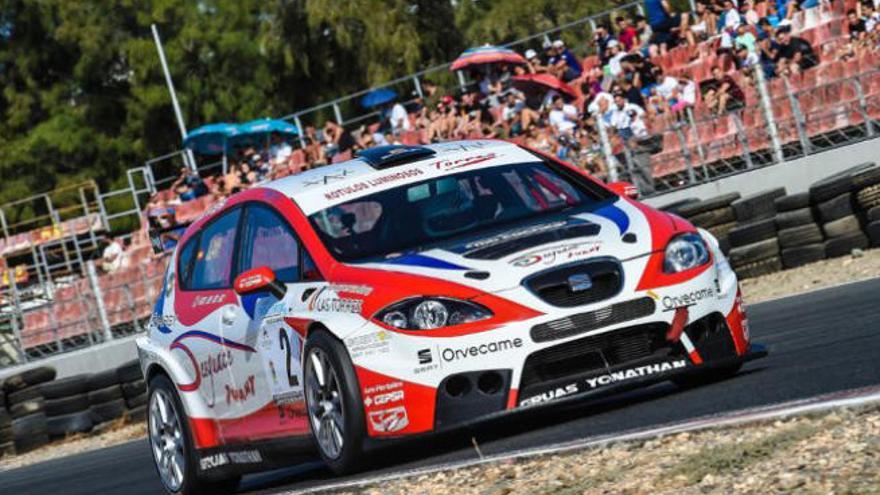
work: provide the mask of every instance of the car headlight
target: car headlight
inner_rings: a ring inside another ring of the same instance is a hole
[[[468,323],[486,319],[492,316],[491,311],[483,306],[467,301],[449,298],[433,297],[418,297],[398,302],[378,312],[373,318],[395,328],[410,330],[427,330]]]
[[[664,259],[664,273],[676,273],[700,266],[709,261],[709,250],[703,238],[698,233],[687,233],[674,237],[666,247]]]

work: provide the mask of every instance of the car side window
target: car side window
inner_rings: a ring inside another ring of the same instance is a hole
[[[221,289],[231,287],[232,266],[235,241],[236,228],[241,214],[241,209],[236,209],[223,215],[211,223],[201,232],[198,249],[194,265],[190,288],[197,290]]]
[[[193,256],[199,243],[199,237],[197,233],[189,239],[185,245],[181,248],[178,261],[178,278],[180,286],[185,289],[189,289],[191,282],[191,278],[193,266]]]
[[[240,273],[254,268],[265,267],[272,269],[279,281],[287,283],[295,282],[300,279],[300,269],[299,242],[294,232],[286,220],[269,207],[255,203],[248,205],[246,222],[243,227],[242,240],[240,246]]]

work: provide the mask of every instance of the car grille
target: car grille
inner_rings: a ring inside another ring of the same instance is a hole
[[[569,337],[601,328],[652,315],[656,307],[654,300],[648,297],[617,303],[594,311],[572,315],[536,325],[532,328],[530,334],[534,342],[545,342]]]
[[[597,370],[602,370],[622,364],[650,357],[661,349],[672,349],[664,337],[669,325],[663,323],[651,323],[612,331],[568,342],[535,352],[528,357],[524,366],[520,389],[539,383]]]
[[[559,307],[573,307],[598,302],[612,297],[619,292],[623,284],[623,271],[619,262],[612,259],[604,259],[583,263],[574,264],[536,274],[525,279],[522,283],[546,303]],[[592,285],[589,289],[578,291],[573,291],[568,282],[569,278],[576,275],[588,275]]]

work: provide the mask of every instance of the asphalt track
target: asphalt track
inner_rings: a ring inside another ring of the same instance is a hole
[[[375,466],[363,475],[370,476],[476,458],[472,437],[486,456],[669,423],[714,414],[812,397],[818,395],[880,384],[880,278],[749,306],[748,312],[754,340],[769,345],[770,357],[747,364],[736,378],[694,389],[681,390],[670,384],[662,384],[601,401],[577,404],[566,408],[499,420],[490,424],[436,438],[411,442],[373,454]],[[0,473],[1,492],[12,494],[153,494],[162,492],[145,442],[141,440],[101,450],[55,460]],[[244,493],[276,493],[316,487],[330,480],[330,475],[317,462],[287,469],[246,477],[240,491]]]

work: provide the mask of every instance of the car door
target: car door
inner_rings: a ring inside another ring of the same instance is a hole
[[[251,440],[306,434],[308,430],[302,387],[303,380],[301,362],[303,336],[286,316],[295,305],[302,304],[303,294],[319,282],[303,279],[303,249],[293,228],[273,207],[259,202],[250,202],[246,208],[246,216],[242,226],[237,265],[237,273],[247,275],[251,270],[269,268],[274,274],[275,280],[283,284],[286,293],[280,298],[271,291],[258,291],[241,295],[241,305],[248,316],[248,324],[230,327],[226,336],[229,340],[239,340],[253,345],[259,352],[237,363],[232,367],[236,382],[254,380],[261,404],[260,409],[242,411],[242,432]]]
[[[225,437],[225,427],[235,420],[241,402],[254,399],[254,384],[236,382],[231,369],[232,363],[243,360],[256,353],[252,346],[238,340],[226,339],[224,335],[237,334],[233,327],[247,323],[232,287],[234,270],[236,235],[243,212],[240,207],[221,214],[203,227],[198,235],[190,239],[181,250],[180,280],[181,286],[175,302],[179,321],[185,325],[185,332],[177,337],[172,347],[188,368],[194,368],[195,381],[183,388],[192,388],[200,394],[212,417],[217,420],[220,432]]]

